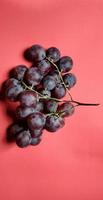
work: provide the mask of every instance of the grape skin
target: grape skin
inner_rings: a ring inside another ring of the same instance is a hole
[[[43,81],[43,85],[44,89],[50,90],[49,91],[54,89],[56,86],[56,82],[54,78],[54,77],[47,75],[49,76],[44,77]]]
[[[41,61],[37,63],[36,62],[36,66],[40,71],[43,76],[49,73],[52,68],[50,62],[45,59]]]
[[[48,48],[46,52],[46,56],[51,59],[54,63],[58,61],[60,58],[60,54],[61,56],[59,49],[58,49],[55,47],[51,47],[49,48]]]
[[[64,119],[61,117],[56,116],[54,115],[50,115],[52,116],[48,116],[46,119],[46,122],[45,126],[46,130],[48,130],[50,132],[55,132],[59,129],[63,127],[65,124]]]
[[[36,107],[37,101],[37,94],[33,91],[32,91],[26,90],[28,91],[24,91],[20,94],[19,99],[21,106],[25,107],[28,106],[28,107],[32,106]]]
[[[64,103],[61,103],[63,104],[59,105],[57,110],[60,114],[62,117],[66,117],[70,116],[74,113],[75,109],[74,105],[72,103],[68,102]]]
[[[11,78],[12,79],[8,79],[5,83],[5,97],[12,101],[17,101],[18,99],[19,94],[22,92],[23,92],[23,88],[19,81],[17,79]]]
[[[63,77],[64,82],[65,84],[68,88],[69,89],[70,89],[76,84],[77,80],[75,75],[71,73],[67,73],[69,74],[65,74]]]
[[[59,61],[58,60],[57,65],[61,72],[64,73],[68,72],[72,69],[73,63],[73,61],[71,57],[67,56],[62,56],[64,57],[61,57]]]
[[[45,111],[48,113],[55,113],[56,112],[58,107],[58,103],[56,101],[52,100],[47,100],[45,104]]]
[[[25,74],[25,81],[30,85],[34,86],[39,85],[43,77],[43,76],[40,71],[37,67],[32,67],[28,69]]]
[[[24,76],[26,71],[27,71],[28,68],[24,65],[19,65],[17,66],[10,71],[10,77],[12,77],[20,81],[23,81]]]
[[[30,130],[31,137],[34,138],[38,137],[43,134],[43,129],[33,129],[35,130]]]
[[[33,107],[26,107],[18,106],[16,109],[16,117],[18,120],[22,120],[26,119],[29,115],[35,112],[35,108]]]
[[[31,136],[29,130],[25,130],[21,132],[16,136],[16,143],[19,147],[23,148],[28,146],[30,144],[31,140]]]
[[[41,141],[41,138],[39,137],[35,137],[37,138],[31,138],[31,140],[30,144],[34,146],[38,145]]]
[[[44,114],[40,112],[36,112],[34,113],[29,116],[28,115],[27,122],[28,126],[30,130],[39,129],[43,128],[45,124],[46,119]]]
[[[41,46],[37,44],[36,45],[32,45],[30,48],[26,49],[26,51],[24,53],[24,57],[29,61],[33,62],[37,62],[42,60],[46,57],[46,53],[44,48]]]
[[[52,92],[52,97],[54,97],[58,99],[59,99],[63,98],[66,94],[66,90],[62,84],[57,84],[53,91]]]

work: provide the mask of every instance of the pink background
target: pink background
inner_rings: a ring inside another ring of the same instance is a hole
[[[102,106],[96,107],[82,107],[78,108],[73,116],[67,119],[65,127],[55,134],[45,132],[42,143],[36,147],[31,147],[24,149],[19,149],[15,144],[10,145],[5,142],[6,127],[10,124],[11,120],[6,113],[7,105],[0,102],[0,199],[3,200],[25,200],[35,200],[103,200],[103,89],[102,84],[103,86],[103,0],[36,0],[25,0],[21,2],[20,0],[0,0],[0,84],[6,79],[8,71],[14,66],[21,63],[29,65],[22,57],[22,52],[24,49],[32,44],[39,43],[46,47],[53,46],[59,47],[63,55],[68,55],[72,57],[74,61],[74,67],[72,71],[76,74],[78,81],[77,85],[72,89],[71,93],[76,100],[91,102],[100,102]]]

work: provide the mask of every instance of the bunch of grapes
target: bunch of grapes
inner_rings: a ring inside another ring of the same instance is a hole
[[[65,125],[65,117],[71,116],[74,112],[76,106],[81,105],[98,105],[96,104],[87,104],[74,101],[70,93],[70,89],[76,84],[77,80],[75,75],[69,71],[73,68],[73,61],[71,57],[65,56],[61,57],[60,51],[55,47],[51,47],[46,50],[42,46],[38,45],[34,45],[25,50],[24,55],[25,59],[32,63],[30,68],[24,65],[19,65],[14,68],[10,71],[10,75],[9,79],[5,81],[4,89],[5,97],[9,100],[15,102],[19,101],[19,106],[17,106],[15,113],[16,118],[16,122],[10,125],[8,132],[8,137],[13,140],[15,140],[17,145],[20,147],[26,147],[29,145],[35,145],[40,144],[43,133],[44,128],[49,132],[55,132],[61,128]],[[67,92],[69,96],[68,100],[61,99],[66,95]]]

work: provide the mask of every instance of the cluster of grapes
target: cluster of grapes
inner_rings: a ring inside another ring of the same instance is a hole
[[[24,55],[26,59],[32,63],[32,65],[29,69],[26,65],[19,65],[11,70],[9,79],[5,81],[5,85],[4,89],[5,93],[5,97],[11,101],[18,101],[20,105],[17,107],[15,112],[17,121],[9,127],[9,137],[16,141],[16,144],[20,147],[25,147],[29,145],[38,145],[41,141],[41,137],[43,133],[43,128],[50,132],[54,132],[63,127],[65,123],[64,118],[73,114],[76,106],[72,103],[76,103],[78,105],[84,105],[80,103],[73,100],[69,92],[69,91],[76,83],[76,78],[74,74],[68,72],[72,69],[73,63],[72,59],[68,56],[61,57],[60,51],[55,47],[51,47],[46,50],[40,45],[34,45],[29,48],[25,50]],[[67,91],[71,100],[66,101],[61,99],[66,95]]]

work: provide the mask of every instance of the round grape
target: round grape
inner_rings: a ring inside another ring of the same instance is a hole
[[[47,113],[51,112],[49,113],[55,113],[56,112],[58,107],[58,103],[56,101],[52,100],[47,100],[45,104],[45,109]]]
[[[59,105],[58,110],[57,110],[60,115],[60,116],[65,117],[66,117],[70,116],[74,113],[75,109],[73,104],[69,102],[65,102],[67,103],[61,103],[63,104]]]
[[[46,57],[46,53],[44,48],[41,46],[37,44],[34,45],[27,49],[26,50],[24,53],[24,57],[29,61],[33,62],[37,62],[42,60]]]
[[[26,128],[23,126],[24,125],[19,122],[15,123],[14,123],[9,126],[7,132],[7,141],[10,141],[8,142],[14,141],[15,138],[17,134],[24,130]]]
[[[57,66],[58,66],[61,72],[65,73],[71,70],[73,65],[73,61],[71,57],[67,56],[63,56],[63,58],[62,56],[58,62],[57,61]]]
[[[10,75],[10,77],[15,77],[13,78],[20,80],[18,81],[23,81],[24,76],[26,71],[27,71],[27,67],[24,65],[19,65],[17,66],[11,70]]]
[[[54,63],[58,61],[60,58],[60,53],[59,49],[58,49],[55,47],[52,47],[48,48],[46,52],[46,56],[51,59]]]
[[[30,130],[39,129],[43,128],[45,124],[46,119],[44,114],[40,112],[36,112],[34,113],[29,116],[28,116],[27,120],[28,126]]]
[[[20,132],[16,137],[16,143],[19,147],[23,148],[28,146],[30,144],[31,140],[31,136],[29,131],[27,130]]]
[[[65,74],[63,77],[64,82],[65,84],[68,88],[69,89],[70,89],[76,84],[77,80],[74,74],[70,73],[69,74]]]
[[[52,68],[50,62],[44,59],[45,60],[39,61],[41,62],[36,63],[36,67],[38,67],[38,68],[43,76],[44,75],[45,75],[49,73]]]
[[[62,83],[61,82],[61,80],[59,75],[57,71],[55,70],[51,72],[50,73],[50,74],[48,75],[53,76],[54,80],[55,78],[56,84]]]
[[[36,107],[37,101],[37,94],[35,92],[28,90],[26,91],[24,91],[20,94],[19,99],[20,102],[22,107],[23,105],[23,107],[30,106],[28,107],[32,106]]]
[[[44,77],[43,82],[43,87],[48,90],[53,90],[56,86],[56,82],[54,78],[54,77],[47,75],[49,76]]]
[[[40,70],[36,67],[33,67],[29,68],[25,74],[25,80],[29,85],[33,85],[34,86],[39,85],[39,84],[41,81],[43,77],[41,74]]]
[[[50,132],[55,132],[59,129],[63,127],[65,124],[64,119],[61,117],[59,117],[55,115],[50,115],[52,116],[48,116],[46,119],[46,123],[45,126],[46,130],[48,130]]]
[[[16,118],[19,120],[23,120],[29,116],[31,114],[35,112],[35,108],[33,107],[26,107],[18,106],[16,109]]]
[[[18,95],[24,90],[22,86],[19,82],[19,81],[13,78],[10,78],[12,79],[7,80],[5,84],[6,87],[5,92],[5,97],[12,101],[17,101],[18,99]]]
[[[52,97],[58,98],[59,99],[63,98],[66,94],[66,90],[62,84],[57,84],[53,91],[52,92]]]

